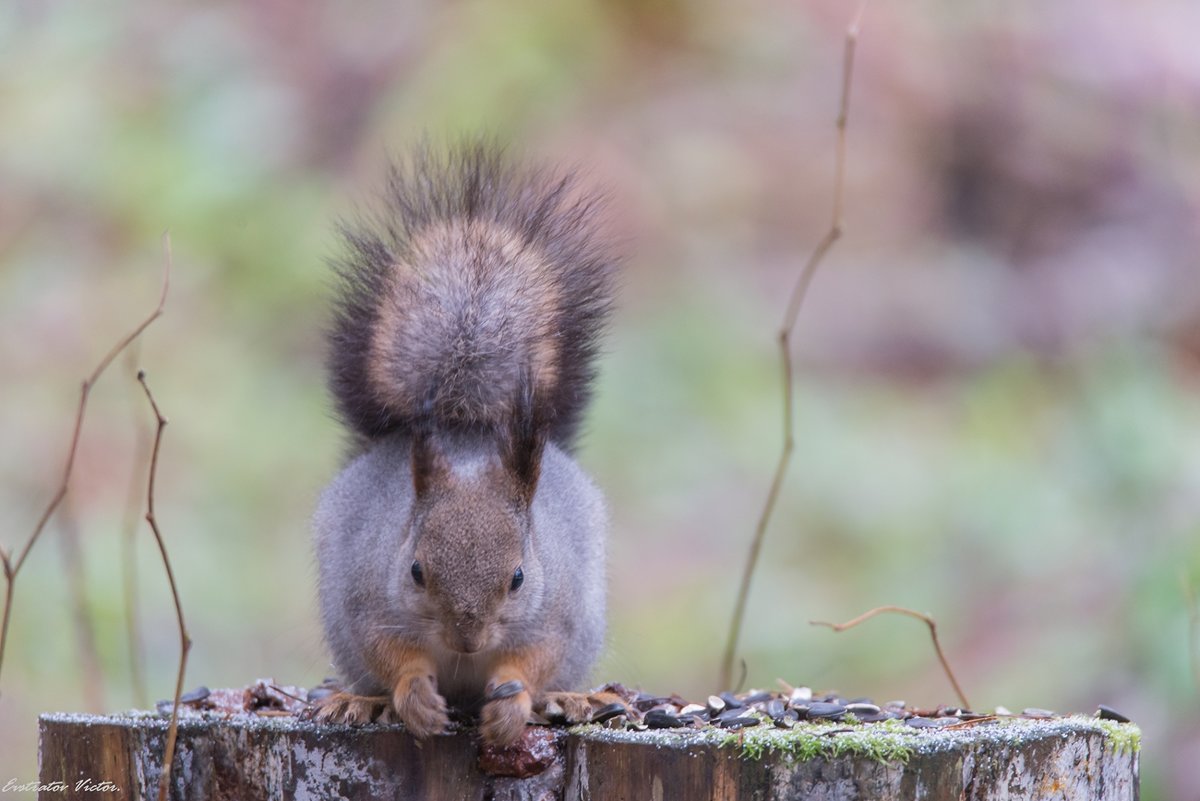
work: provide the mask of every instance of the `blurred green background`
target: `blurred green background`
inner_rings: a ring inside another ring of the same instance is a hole
[[[371,202],[387,157],[425,134],[435,141],[484,130],[541,160],[577,164],[613,194],[618,229],[634,243],[581,458],[612,503],[610,646],[595,678],[696,696],[712,690],[745,550],[780,446],[780,380],[773,335],[798,268],[828,224],[842,43],[850,2],[619,0],[307,3],[14,1],[0,8],[0,546],[22,545],[58,481],[81,377],[157,300],[163,230],[171,231],[175,263],[166,315],[149,330],[137,355],[168,418],[156,500],[194,640],[187,685],[235,686],[263,676],[308,686],[329,673],[316,619],[307,515],[344,449],[323,388],[321,338],[335,219]],[[844,620],[880,603],[909,606],[937,616],[947,651],[974,705],[1089,712],[1108,702],[1144,726],[1144,798],[1200,799],[1200,713],[1186,587],[1200,588],[1200,5],[1185,2],[917,3],[871,5],[864,20],[849,132],[846,234],[819,273],[795,335],[797,452],[754,586],[742,650],[751,686],[789,682],[926,705],[954,700],[918,622],[883,618],[840,636],[808,625],[809,619]],[[141,492],[152,419],[126,361],[117,362],[94,392],[70,496],[19,576],[9,650],[0,677],[0,782],[36,778],[36,714],[50,710],[121,710],[171,695],[179,645],[165,579],[149,531],[137,527],[136,564],[147,698],[134,691],[121,583],[131,488]]]

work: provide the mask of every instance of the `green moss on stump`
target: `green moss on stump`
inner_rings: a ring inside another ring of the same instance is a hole
[[[589,739],[681,748],[700,744],[736,750],[742,756],[753,761],[779,756],[790,762],[803,762],[818,758],[861,757],[880,763],[908,763],[915,754],[941,752],[980,742],[1021,744],[1027,741],[1059,735],[1098,733],[1104,737],[1107,747],[1115,753],[1138,753],[1141,734],[1138,726],[1083,716],[1070,716],[1051,719],[1000,718],[958,728],[916,729],[896,720],[865,724],[849,719],[836,722],[800,722],[790,729],[777,728],[769,723],[733,732],[715,728],[650,730],[609,729],[599,725],[577,726],[570,732]]]

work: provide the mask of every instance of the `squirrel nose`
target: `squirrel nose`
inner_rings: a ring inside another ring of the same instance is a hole
[[[464,616],[458,618],[455,622],[453,631],[454,647],[464,653],[474,653],[480,651],[483,645],[483,627],[481,621],[473,617]]]

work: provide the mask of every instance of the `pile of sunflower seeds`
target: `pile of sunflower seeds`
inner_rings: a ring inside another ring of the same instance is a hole
[[[971,726],[1005,718],[1032,719],[1051,719],[1063,717],[1047,709],[1026,708],[1017,714],[999,706],[989,714],[943,704],[934,708],[911,707],[900,699],[879,704],[865,697],[846,698],[835,692],[816,694],[809,688],[780,682],[782,690],[752,690],[740,693],[725,692],[709,696],[702,702],[689,700],[677,695],[657,695],[631,689],[613,682],[591,692],[592,713],[588,722],[616,729],[643,730],[679,730],[715,728],[732,731],[767,725],[788,730],[801,721],[852,724],[870,724],[893,720],[915,729],[936,729]],[[317,701],[338,689],[335,679],[309,689],[277,686],[272,679],[261,679],[246,688],[210,691],[203,686],[181,696],[181,705],[186,709],[229,715],[251,713],[260,716],[300,716]],[[1095,713],[1098,718],[1125,723],[1131,719],[1103,704]],[[579,722],[553,717],[535,718],[536,722],[548,725]],[[169,700],[158,703],[159,714],[169,715],[173,704]],[[472,722],[465,717],[454,722],[467,726]]]
[[[594,693],[593,697],[619,696],[625,703],[611,702],[595,710],[590,721],[614,728],[645,729],[696,729],[712,727],[733,731],[760,726],[790,729],[803,720],[871,724],[895,719],[917,730],[973,725],[1001,718],[1052,719],[1060,716],[1049,710],[1030,708],[1016,714],[1002,707],[988,714],[946,705],[931,708],[911,707],[900,699],[879,704],[868,698],[845,698],[836,693],[814,694],[810,688],[785,686],[779,691],[756,690],[740,693],[725,692],[707,697],[703,703],[687,700],[677,695],[659,696],[630,690],[619,684],[609,684]],[[1100,706],[1097,717],[1128,723],[1127,717],[1106,706]]]

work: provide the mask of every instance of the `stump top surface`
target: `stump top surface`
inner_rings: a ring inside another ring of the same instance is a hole
[[[685,750],[721,748],[754,759],[771,754],[803,759],[821,756],[866,756],[882,761],[905,760],[916,754],[932,754],[975,746],[982,743],[1020,745],[1037,741],[1083,735],[1101,735],[1108,747],[1119,752],[1139,750],[1141,731],[1134,723],[1119,723],[1078,715],[1039,720],[1014,717],[976,722],[971,725],[917,729],[896,722],[883,724],[801,723],[788,730],[764,725],[732,732],[715,729],[660,729],[635,730],[591,724],[569,728],[570,736],[593,742]],[[249,712],[233,714],[183,710],[178,720],[181,732],[224,727],[268,732],[320,734],[356,732],[364,736],[382,732],[403,733],[403,724],[373,723],[356,726],[317,723],[290,715],[265,716]],[[170,717],[154,712],[132,711],[118,714],[45,713],[38,718],[42,723],[116,727],[143,730],[167,730]]]
[[[844,725],[836,723],[801,723],[790,729],[760,726],[733,733],[710,729],[697,731],[637,731],[590,726],[578,727],[571,732],[589,741],[647,746],[684,751],[707,748],[726,750],[752,760],[777,759],[796,761],[836,757],[860,757],[883,763],[908,761],[913,758],[983,748],[1021,747],[1035,743],[1099,735],[1107,748],[1116,753],[1138,753],[1142,731],[1134,724],[1118,723],[1082,716],[1070,716],[1043,720],[1009,718],[983,722],[969,726],[916,729],[897,723]]]

